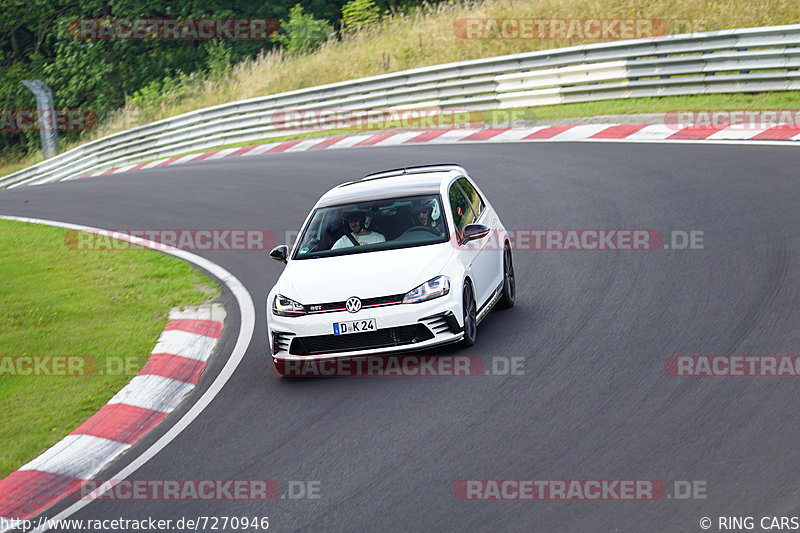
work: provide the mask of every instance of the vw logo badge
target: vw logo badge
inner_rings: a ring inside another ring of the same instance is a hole
[[[361,309],[362,305],[361,300],[357,297],[350,297],[346,302],[346,308],[348,312],[352,313],[356,313]]]

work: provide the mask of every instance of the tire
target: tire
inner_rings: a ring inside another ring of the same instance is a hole
[[[475,344],[477,335],[477,309],[475,299],[470,282],[465,282],[462,291],[462,302],[463,324],[464,336],[461,343],[463,347],[469,347]]]
[[[507,309],[514,306],[516,292],[514,271],[513,266],[512,255],[510,247],[507,244],[504,249],[503,260],[503,268],[504,272],[503,279],[503,285],[501,297],[497,304],[497,309]]]

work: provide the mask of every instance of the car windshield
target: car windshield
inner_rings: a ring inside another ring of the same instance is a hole
[[[293,259],[306,259],[402,248],[447,242],[448,232],[439,195],[423,195],[354,203],[321,208],[314,211],[297,245]]]

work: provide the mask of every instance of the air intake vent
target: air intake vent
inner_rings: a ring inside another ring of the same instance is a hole
[[[425,323],[436,335],[447,332],[456,333],[454,334],[460,333],[463,329],[458,323],[452,312],[446,312],[440,314],[434,315],[420,319],[420,321]]]
[[[292,338],[295,334],[291,333],[276,331],[272,331],[273,339],[273,354],[278,354],[282,352],[288,353],[290,343]]]

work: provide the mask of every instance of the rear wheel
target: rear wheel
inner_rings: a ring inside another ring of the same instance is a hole
[[[463,325],[464,335],[462,342],[463,346],[467,347],[471,346],[475,343],[477,334],[477,309],[475,300],[470,282],[465,282],[462,292]]]
[[[501,309],[510,308],[514,306],[515,300],[515,281],[512,257],[510,246],[506,245],[503,256],[503,264],[504,270],[502,294],[500,299],[498,302],[497,307]]]

